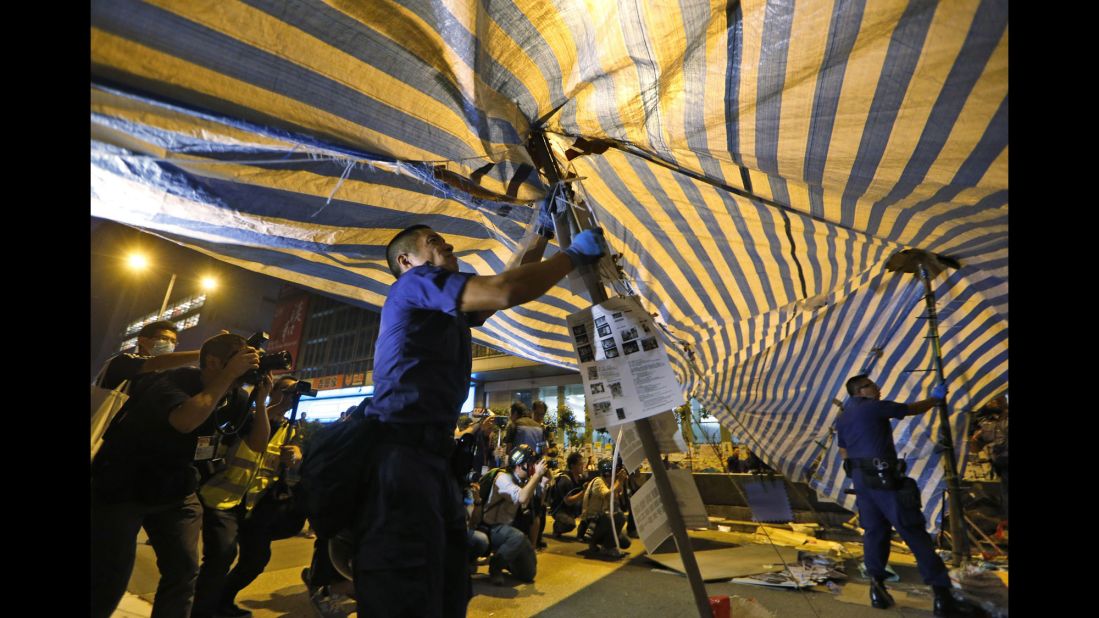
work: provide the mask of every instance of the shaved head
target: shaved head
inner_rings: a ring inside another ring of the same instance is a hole
[[[398,256],[416,250],[416,243],[421,230],[430,230],[429,226],[421,224],[417,224],[406,228],[397,234],[388,244],[386,248],[386,257],[388,266],[395,278],[399,278],[401,274],[401,270],[398,261]]]

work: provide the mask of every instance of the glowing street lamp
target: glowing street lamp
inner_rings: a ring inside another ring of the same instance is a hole
[[[127,264],[132,270],[139,271],[145,271],[149,266],[149,259],[143,254],[135,252],[127,256]],[[159,311],[157,315],[158,319],[162,319],[165,315],[170,296],[177,278],[176,274],[172,273]],[[202,288],[207,291],[211,291],[217,288],[218,283],[217,279],[211,276],[204,276],[201,281]]]

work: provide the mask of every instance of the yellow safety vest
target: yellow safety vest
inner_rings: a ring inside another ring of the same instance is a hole
[[[269,441],[264,452],[258,453],[249,448],[243,438],[237,441],[226,454],[227,468],[211,477],[203,486],[199,492],[205,506],[221,510],[231,509],[244,502],[246,510],[250,510],[275,478],[282,446],[286,443],[289,436],[289,423],[284,421]]]

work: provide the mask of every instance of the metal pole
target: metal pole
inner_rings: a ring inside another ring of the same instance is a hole
[[[158,319],[163,318],[165,313],[166,309],[174,284],[176,280],[176,275],[174,272],[171,276],[163,301],[160,309],[158,313]]]
[[[635,424],[646,456],[652,468],[652,479],[656,482],[661,501],[669,520],[669,525],[684,567],[700,618],[712,618],[713,614],[697,562],[676,500],[649,419],[640,419]],[[541,132],[534,132],[531,137],[530,148],[533,159],[552,182],[558,182],[560,177],[546,138]],[[571,244],[571,237],[580,230],[591,228],[591,222],[585,211],[573,211],[574,217],[558,218],[559,244],[563,250]],[[580,270],[594,305],[608,299],[605,289],[594,266]],[[566,218],[570,226],[560,225]],[[571,226],[576,226],[577,232],[572,232]],[[566,192],[572,193],[570,187],[565,187]]]
[[[952,543],[952,565],[957,567],[968,561],[968,544],[965,531],[961,503],[961,491],[957,471],[956,457],[949,417],[948,407],[945,400],[938,406],[940,422],[939,446],[944,450],[943,464],[949,496],[948,502]],[[938,376],[940,384],[946,384],[937,325],[936,302],[929,274],[925,265],[921,263],[918,267],[918,275],[925,287],[925,300],[928,316],[929,339],[931,343]]]

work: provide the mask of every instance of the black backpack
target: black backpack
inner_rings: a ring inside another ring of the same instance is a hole
[[[300,478],[296,494],[299,509],[304,512],[317,534],[323,538],[331,538],[344,529],[351,528],[360,502],[360,494],[368,458],[375,445],[377,417],[365,417],[365,408],[370,398],[366,398],[344,421],[334,423],[320,430],[310,438],[299,472]]]
[[[569,478],[568,474],[563,471],[557,471],[552,478],[546,494],[547,500],[547,504],[551,512],[557,511],[563,503],[565,496],[561,495],[561,491],[559,486],[559,482],[562,477]]]

